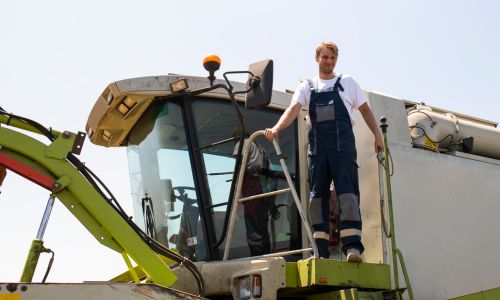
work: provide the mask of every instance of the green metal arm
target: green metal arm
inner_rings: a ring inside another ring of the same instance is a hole
[[[11,118],[4,115],[0,115],[0,123],[1,123],[21,129],[29,131],[34,133],[41,134],[41,132],[35,127],[25,122],[19,120],[15,118]],[[48,130],[56,137],[60,136],[60,132],[55,130],[49,129]]]
[[[41,253],[42,252],[44,251],[43,241],[39,240],[33,240],[26,260],[22,275],[21,276],[20,282],[29,283],[31,282]]]
[[[141,238],[127,222],[91,185],[66,158],[67,154],[71,152],[72,142],[60,139],[75,139],[75,134],[71,133],[70,136],[60,134],[51,145],[45,145],[39,141],[17,131],[0,126],[0,154],[7,156],[53,178],[55,182],[52,188],[52,192],[68,209],[94,236],[99,242],[123,255],[128,255],[135,261],[154,282],[166,286],[171,286],[177,278],[164,262]],[[39,130],[29,130],[37,133]]]

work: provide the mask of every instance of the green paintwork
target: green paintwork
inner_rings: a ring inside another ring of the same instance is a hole
[[[285,285],[288,288],[295,288],[300,286],[300,279],[298,271],[297,262],[286,262],[285,273],[286,274]]]
[[[56,196],[83,225],[90,231],[99,242],[120,253],[125,251],[144,271],[154,282],[166,286],[170,286],[175,282],[176,277],[166,264],[159,257],[140,237],[117,212],[66,159],[53,158],[46,155],[48,146],[35,139],[16,131],[0,126],[0,152],[9,153],[4,148],[27,158],[23,159],[39,164],[38,169],[44,169],[61,183],[68,186],[55,194]],[[62,143],[55,148],[57,152],[68,149],[70,143]]]
[[[129,270],[128,272],[132,279],[135,283],[140,283],[140,281],[139,277],[128,256],[126,252],[122,252],[122,256],[125,261],[127,266]]]
[[[10,118],[6,116],[2,115],[0,115],[0,123],[1,123],[21,129],[35,133],[40,134],[42,133],[35,127],[25,122],[19,120],[15,118]],[[52,130],[51,128],[46,130],[50,131],[55,137],[57,137],[61,134],[60,133],[59,131]]]
[[[76,135],[73,133],[66,132],[58,136],[51,144],[47,146],[45,150],[45,154],[49,157],[59,159],[66,159],[68,155],[71,151],[73,147],[75,141]]]
[[[34,274],[37,266],[40,254],[43,250],[43,241],[39,240],[33,240],[27,257],[23,271],[21,277],[20,282],[27,283],[31,283]]]
[[[134,280],[134,279],[130,271],[130,270],[124,272],[117,276],[109,280],[112,282],[130,282]],[[172,260],[163,256],[164,255],[159,255],[159,256],[167,265],[171,266],[175,264],[175,261]],[[138,267],[136,267],[132,270],[137,274],[138,277],[143,277],[146,275],[142,269]],[[175,252],[178,250],[176,249],[170,249]]]
[[[53,187],[53,192],[56,193],[62,190],[67,187],[70,183],[71,181],[70,177],[66,176],[61,176],[60,178],[56,180],[56,183],[60,184],[56,187]]]
[[[401,268],[402,269],[406,285],[406,289],[407,289],[410,300],[414,300],[416,298],[414,298],[410,280],[409,277],[406,267],[406,266],[402,253],[399,248],[396,248],[396,253],[398,256]]]
[[[382,291],[373,292],[369,292],[359,291],[353,287],[352,289],[348,289],[328,292],[325,293],[315,294],[307,297],[307,300],[382,300],[389,299],[387,293]],[[384,292],[387,296],[384,298]]]
[[[391,286],[390,267],[384,264],[358,263],[337,260],[309,258],[298,262],[288,262],[286,265],[286,288],[296,288],[307,287],[316,285],[346,287],[356,287],[370,289],[390,290]]]
[[[479,292],[454,298],[451,298],[451,300],[495,300],[500,299],[500,287],[492,289],[491,289]]]

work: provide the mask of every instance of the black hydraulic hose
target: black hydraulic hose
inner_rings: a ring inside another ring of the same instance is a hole
[[[54,260],[55,253],[51,250],[46,248],[44,252],[47,252],[52,254],[50,260],[45,274],[42,280],[42,283],[45,283],[50,271],[53,264]]]
[[[30,119],[6,112],[3,108],[0,108],[0,113],[4,114],[10,118],[14,118],[26,123],[34,127],[40,131],[40,133],[44,135],[52,142],[55,140],[55,137],[50,130],[49,130],[39,123]]]
[[[132,221],[120,205],[114,196],[102,181],[84,164],[73,154],[69,153],[67,158],[70,163],[82,174],[103,198],[108,200],[111,205],[127,223],[141,238],[152,250],[166,257],[175,261],[181,265],[186,267],[193,275],[197,283],[200,295],[204,295],[204,281],[201,273],[194,263],[186,257],[185,257],[170,250],[151,238],[140,228]],[[24,122],[36,128],[52,142],[56,139],[55,138],[51,131],[36,121],[9,113],[0,108],[0,112],[6,115],[10,118],[15,118]],[[111,199],[108,198],[97,184],[95,180],[106,190]],[[49,271],[53,260],[51,260],[48,271]]]
[[[420,129],[422,132],[431,142],[439,144],[443,142],[448,138],[451,137],[453,141],[453,135],[451,134],[447,134],[445,137],[438,141],[435,141],[428,136],[426,132],[425,128],[422,127],[417,125],[414,125],[409,127],[410,130],[416,128],[416,129]]]
[[[143,230],[139,228],[137,224],[127,219],[128,223],[132,228],[151,249],[156,252],[166,257],[175,261],[181,265],[186,267],[194,276],[198,286],[199,294],[202,295],[204,294],[204,281],[202,276],[199,270],[193,262],[187,258],[170,250],[159,243],[155,240],[149,237]]]
[[[394,172],[394,166],[392,156],[390,151],[389,148],[387,148],[389,161],[390,162],[389,171],[391,177],[393,176]],[[385,169],[385,164],[383,162],[383,157],[382,159],[378,159],[377,157],[377,159],[381,166]]]
[[[114,209],[118,212],[127,223],[140,237],[152,250],[178,263],[182,266],[183,264],[193,275],[197,283],[199,292],[200,295],[204,295],[204,280],[198,268],[194,264],[194,263],[187,258],[170,250],[159,243],[147,235],[136,223],[131,220],[125,212],[120,206],[112,194],[109,195],[112,197],[112,203],[110,203]],[[96,178],[106,191],[110,190],[96,177]]]

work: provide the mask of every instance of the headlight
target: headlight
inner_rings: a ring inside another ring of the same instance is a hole
[[[170,87],[172,92],[175,93],[181,92],[186,90],[188,88],[188,84],[186,79],[180,79],[180,80],[170,83]]]
[[[118,106],[117,109],[122,115],[126,115],[129,111],[131,109],[138,103],[133,99],[127,96],[122,101]]]
[[[245,300],[255,298],[260,298],[262,295],[262,281],[260,275],[251,275],[247,276],[238,278],[239,297],[241,300]]]

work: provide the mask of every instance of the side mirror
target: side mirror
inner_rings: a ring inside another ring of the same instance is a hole
[[[268,105],[271,101],[272,94],[273,76],[273,60],[265,60],[250,65],[249,70],[254,76],[250,74],[247,83],[247,88],[252,88],[247,94],[245,105],[245,108],[250,109],[264,107]]]

